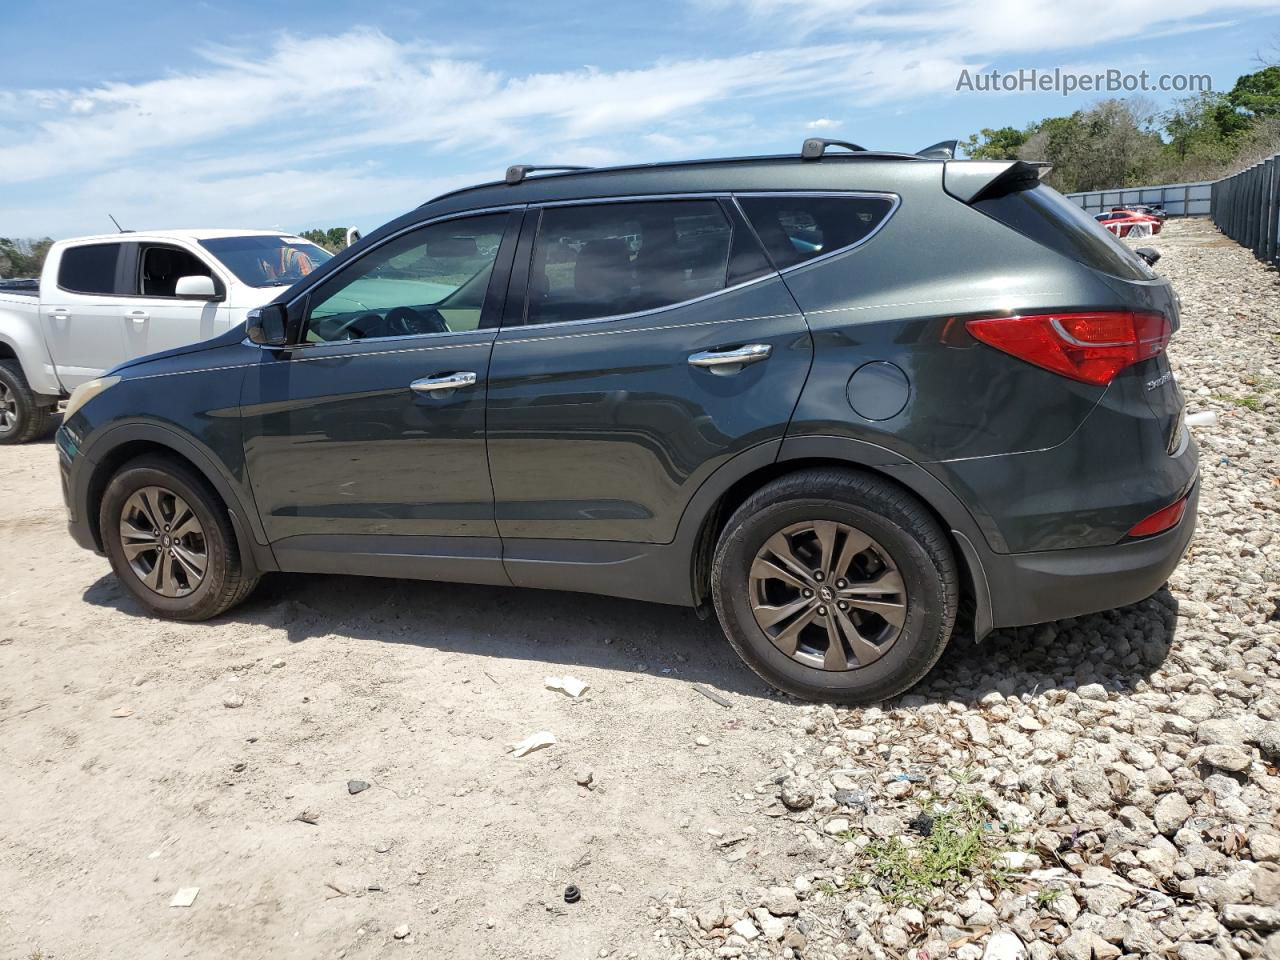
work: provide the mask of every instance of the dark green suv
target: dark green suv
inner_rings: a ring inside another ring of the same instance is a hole
[[[1178,323],[1174,292],[1138,257],[1020,164],[863,152],[831,154],[820,141],[800,155],[551,172],[515,166],[505,180],[443,195],[364,237],[219,339],[130,362],[77,391],[58,439],[72,533],[83,546],[107,553],[121,582],[156,616],[212,618],[245,597],[265,571],[358,574],[575,590],[715,609],[733,647],[768,681],[798,696],[854,702],[893,696],[923,677],[952,636],[1081,614],[1142,599],[1162,584],[1192,537],[1198,457],[1181,419],[1182,400],[1163,351]]]

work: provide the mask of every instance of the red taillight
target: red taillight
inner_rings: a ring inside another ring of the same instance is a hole
[[[1128,533],[1128,537],[1143,537],[1163,532],[1177,525],[1181,520],[1186,508],[1187,498],[1185,497],[1176,502],[1158,510],[1134,526]]]
[[[969,333],[980,341],[1025,361],[1078,381],[1104,387],[1123,369],[1164,352],[1171,335],[1169,319],[1162,313],[1117,311],[997,317],[971,320],[965,323]]]

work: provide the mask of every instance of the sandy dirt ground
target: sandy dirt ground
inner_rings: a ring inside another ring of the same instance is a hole
[[[733,871],[714,835],[750,797],[742,787],[764,777],[789,706],[739,665],[716,627],[686,610],[578,595],[389,580],[281,575],[266,579],[247,604],[206,625],[147,619],[116,582],[105,559],[77,549],[65,531],[53,444],[48,441],[0,451],[0,770],[5,770],[0,839],[0,957],[382,956],[591,957],[644,952],[654,926],[646,910],[670,889],[717,891]],[[515,760],[506,746],[542,729],[555,733],[557,745]],[[568,672],[591,685],[578,701],[544,687],[544,678]],[[168,905],[184,887],[200,887],[190,908]],[[695,683],[712,688],[733,705],[725,708],[695,690]],[[570,882],[582,889],[582,901],[569,906],[562,895]],[[371,788],[352,795],[347,781],[364,780]]]

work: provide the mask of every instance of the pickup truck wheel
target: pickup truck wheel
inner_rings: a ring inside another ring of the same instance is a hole
[[[152,614],[169,619],[200,621],[219,615],[245,599],[255,586],[258,578],[245,575],[228,514],[216,494],[197,473],[179,462],[149,455],[126,464],[109,482],[100,508],[100,528],[105,548],[115,574],[139,602]]]
[[[922,679],[943,652],[954,626],[959,595],[956,563],[945,533],[929,511],[906,492],[874,476],[851,471],[828,469],[802,471],[772,481],[749,498],[729,519],[716,550],[712,574],[713,595],[719,619],[734,649],[757,674],[774,686],[801,698],[855,704],[879,701],[899,694]]]
[[[0,445],[25,443],[46,435],[55,411],[52,406],[42,404],[31,390],[17,360],[0,360]]]

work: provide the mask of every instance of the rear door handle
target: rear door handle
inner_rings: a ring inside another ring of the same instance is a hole
[[[410,389],[416,393],[425,394],[454,390],[460,388],[474,386],[477,382],[477,373],[463,371],[437,376],[418,379],[410,383]]]
[[[59,308],[52,308],[50,315],[52,319],[61,320],[70,319],[71,315],[68,309],[59,307]]]
[[[772,348],[770,344],[749,344],[744,346],[730,349],[698,352],[689,356],[688,363],[692,366],[712,369],[714,372],[735,373],[744,366],[765,360],[770,356]]]
[[[146,311],[140,310],[133,310],[126,313],[129,319],[136,323],[141,323],[146,321],[149,319],[149,315]]]

